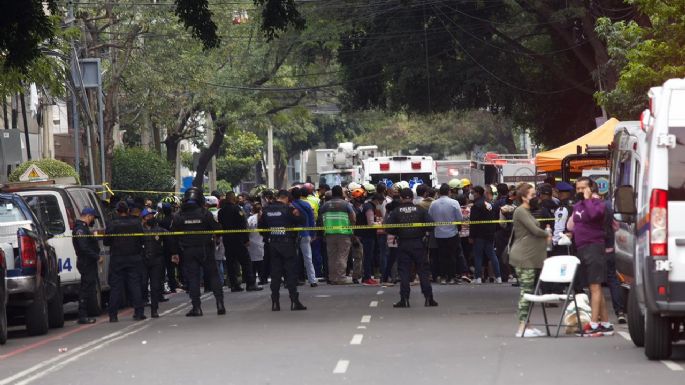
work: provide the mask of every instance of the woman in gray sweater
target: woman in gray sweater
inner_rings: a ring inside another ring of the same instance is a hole
[[[525,322],[528,315],[530,304],[524,298],[524,293],[533,293],[537,274],[542,267],[547,254],[546,249],[552,235],[541,228],[538,222],[530,212],[539,208],[539,199],[533,186],[524,182],[516,191],[521,204],[513,213],[513,243],[510,249],[510,264],[515,267],[520,285],[520,297],[518,305],[518,312],[519,326],[516,336],[535,337],[545,335],[539,329],[525,329]]]

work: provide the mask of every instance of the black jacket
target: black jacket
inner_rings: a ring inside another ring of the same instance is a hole
[[[83,268],[96,265],[100,256],[100,249],[98,239],[94,237],[74,237],[72,240],[77,258],[77,268]],[[84,222],[77,219],[73,231],[73,235],[92,235],[89,226]]]
[[[149,236],[143,237],[144,241],[144,245],[143,254],[144,260],[147,265],[161,265],[165,254],[165,248],[167,250],[170,236],[156,235],[153,236]],[[143,227],[143,231],[146,233],[163,233],[168,231],[158,225],[156,225],[150,228]]]
[[[181,211],[173,217],[171,229],[172,232],[194,231],[212,231],[221,230],[220,226],[214,218],[213,214],[207,210],[194,204],[185,204],[181,207]],[[186,257],[190,256],[198,258],[205,258],[209,257],[214,258],[215,250],[214,236],[210,234],[191,234],[189,235],[174,236],[172,241],[171,248],[173,254],[180,254]]]
[[[237,204],[226,203],[218,212],[218,221],[221,225],[222,229],[227,230],[243,230],[247,228],[246,216],[244,210]],[[228,244],[232,242],[237,242],[245,244],[249,241],[249,237],[248,233],[237,233],[233,234],[223,234],[223,243]]]
[[[262,229],[283,228],[289,228],[303,226],[306,222],[305,214],[300,212],[299,216],[294,214],[295,209],[292,205],[288,205],[277,201],[265,207],[259,221],[258,227]],[[271,242],[295,242],[298,235],[298,231],[287,231],[277,230],[271,232],[261,233]]]
[[[496,212],[492,204],[486,202],[484,198],[481,197],[474,202],[470,212],[470,221],[474,222],[479,221],[491,221],[499,219],[499,212]],[[470,238],[479,239],[483,239],[492,241],[496,232],[497,224],[493,223],[494,224],[472,224],[469,226],[470,232]]]
[[[393,224],[427,223],[433,222],[428,213],[425,209],[412,203],[401,203],[391,211],[388,217],[387,224]],[[407,227],[405,228],[388,228],[386,231],[390,234],[397,236],[400,240],[417,239],[422,239],[433,227]]]
[[[143,240],[142,236],[116,236],[112,237],[105,237],[104,244],[110,247],[110,252],[111,256],[110,261],[110,266],[129,266],[142,262]],[[111,235],[121,234],[142,233],[143,229],[139,218],[128,216],[120,216],[113,219],[110,226],[106,229],[106,234]]]

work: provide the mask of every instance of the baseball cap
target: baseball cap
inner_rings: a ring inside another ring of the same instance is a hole
[[[95,217],[99,218],[99,215],[96,210],[90,207],[86,207],[81,211],[81,215],[85,216],[86,215],[91,215]]]
[[[119,201],[116,205],[116,211],[120,213],[127,213],[129,210],[129,206],[126,201]]]
[[[409,188],[403,188],[400,192],[400,196],[401,198],[406,199],[414,198],[414,194],[412,190]]]
[[[157,211],[154,210],[149,208],[147,208],[143,210],[141,216],[144,217],[148,215],[153,215],[157,214]]]
[[[560,191],[567,192],[571,192],[575,189],[574,188],[571,184],[561,181],[563,182],[558,182],[556,185],[557,190]]]
[[[542,183],[538,188],[539,193],[542,194],[548,195],[552,195],[553,191],[553,189],[551,185],[546,183]]]

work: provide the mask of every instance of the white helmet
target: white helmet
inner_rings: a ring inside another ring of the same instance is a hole
[[[363,187],[362,185],[356,182],[352,182],[348,184],[347,189],[350,191],[355,191],[353,190],[359,189]]]

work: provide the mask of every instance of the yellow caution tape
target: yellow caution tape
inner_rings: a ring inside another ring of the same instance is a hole
[[[512,223],[514,220],[490,220],[486,221],[466,221],[444,222],[417,223],[399,224],[367,225],[334,226],[330,227],[319,226],[313,227],[266,228],[252,229],[237,229],[217,230],[195,231],[175,231],[136,233],[106,234],[76,235],[58,235],[54,238],[82,238],[93,237],[97,238],[116,237],[166,236],[201,235],[221,235],[247,233],[293,232],[308,231],[324,231],[347,230],[355,230],[408,228],[465,225],[497,224],[502,223]],[[539,221],[555,221],[554,217],[545,219],[539,219]]]
[[[183,193],[178,193],[171,191],[159,191],[137,190],[127,190],[111,189],[108,183],[106,182],[102,184],[106,191],[98,191],[95,193],[103,194],[107,194],[114,195],[115,192],[138,193],[154,194],[179,195],[183,195]]]

